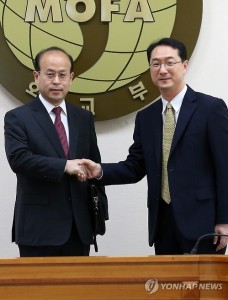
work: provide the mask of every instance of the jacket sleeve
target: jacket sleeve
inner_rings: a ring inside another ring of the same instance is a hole
[[[10,166],[13,171],[18,174],[22,174],[29,177],[43,180],[54,181],[61,181],[64,175],[64,170],[66,162],[66,159],[55,157],[50,157],[43,155],[35,154],[33,150],[30,146],[29,134],[31,135],[32,128],[28,129],[29,124],[25,123],[23,119],[17,114],[17,110],[13,110],[6,113],[4,121],[5,123],[4,127],[5,133],[5,149],[7,158]],[[40,141],[35,141],[38,143]]]
[[[208,126],[209,148],[211,152],[213,162],[215,170],[216,177],[217,199],[217,214],[216,218],[217,224],[228,224],[228,164],[228,160],[227,156],[228,152],[228,112],[227,107],[223,100],[219,99],[215,103],[214,107],[211,110],[208,121]]]
[[[139,114],[137,114],[135,123],[135,127],[133,137],[133,143],[129,149],[129,153],[125,161],[121,161],[117,163],[108,163],[102,164],[103,172],[103,177],[102,181],[105,185],[122,184],[126,184],[135,183],[141,180],[146,174],[145,164],[144,159],[142,147],[141,137],[140,130],[140,125]]]

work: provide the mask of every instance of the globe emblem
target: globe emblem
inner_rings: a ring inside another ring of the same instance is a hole
[[[195,46],[201,25],[203,0],[192,1],[156,0],[115,0],[22,0],[18,1],[10,0],[0,0],[0,44],[1,50],[0,63],[1,67],[0,82],[11,94],[24,103],[29,103],[39,92],[32,75],[34,58],[40,50],[53,46],[57,46],[64,49],[74,58],[74,78],[67,97],[68,101],[81,107],[90,110],[94,115],[96,122],[120,117],[141,109],[159,96],[159,90],[152,84],[147,60],[146,49],[150,43],[163,37],[171,37],[182,40],[186,44],[190,58]],[[71,13],[82,16],[84,7],[86,12],[91,10],[90,5],[94,6],[94,14],[86,21],[78,21],[72,18]],[[103,21],[103,16],[110,13],[111,19]],[[119,8],[108,11],[106,4]],[[145,6],[150,19],[145,21]],[[135,17],[130,21],[125,18],[128,14]],[[56,10],[61,18],[60,21],[56,16]],[[29,12],[33,19],[27,18]],[[191,19],[194,12],[194,23]],[[141,12],[141,17],[135,16]]]
[[[9,47],[16,57],[23,65],[32,70],[34,70],[33,61],[34,58],[39,51],[50,46],[58,46],[63,48],[71,54],[74,60],[76,59],[82,50],[83,40],[82,34],[78,23],[71,21],[66,15],[64,7],[65,1],[61,1],[61,4],[64,21],[60,23],[56,22],[41,22],[37,16],[35,23],[29,23],[24,21],[26,10],[27,0],[14,1],[14,0],[4,0],[0,2],[0,13],[1,25],[3,29],[5,37]]]
[[[75,79],[71,88],[71,91],[82,93],[98,93],[107,92],[121,87],[133,81],[143,73],[148,70],[148,62],[146,58],[146,49],[151,42],[165,36],[168,37],[171,35],[176,15],[176,1],[163,1],[149,0],[148,2],[153,11],[154,22],[144,22],[141,20],[137,20],[134,22],[123,22],[123,19],[128,7],[128,1],[121,1],[120,12],[112,15],[112,21],[109,25],[109,33],[107,43],[103,53],[99,60],[86,72],[80,75]]]
[[[170,0],[163,1],[149,0],[148,2],[152,10],[153,22],[145,22],[139,19],[134,22],[125,22],[123,20],[129,5],[128,1],[121,1],[120,6],[120,10],[112,15],[112,21],[109,23],[108,34],[106,45],[97,61],[84,72],[76,76],[71,86],[70,91],[74,93],[87,94],[93,94],[102,93],[114,90],[126,85],[136,79],[143,73],[148,70],[148,63],[146,59],[146,49],[151,41],[166,36],[170,36],[174,25],[176,13],[176,1]],[[41,22],[37,16],[34,23],[29,23],[24,21],[26,8],[27,4],[27,0],[13,1],[15,0],[6,0],[0,3],[0,9],[1,23],[7,43],[11,50],[20,62],[29,69],[33,70],[33,60],[36,54],[42,49],[55,45],[63,48],[69,52],[75,60],[79,57],[84,45],[84,41],[82,31],[79,24],[68,17],[65,10],[66,1],[60,0],[62,14],[64,22],[52,22],[50,15],[48,22]]]

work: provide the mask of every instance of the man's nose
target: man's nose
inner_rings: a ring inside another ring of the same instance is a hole
[[[159,71],[162,72],[167,72],[166,65],[165,63],[161,63],[160,66],[160,67]]]
[[[60,81],[59,74],[55,74],[54,79],[53,77],[53,82],[56,83],[60,83]]]

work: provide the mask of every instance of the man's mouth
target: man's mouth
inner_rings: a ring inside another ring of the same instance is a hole
[[[53,92],[57,92],[62,91],[62,89],[49,89]]]
[[[159,81],[165,81],[171,79],[169,78],[159,78]]]

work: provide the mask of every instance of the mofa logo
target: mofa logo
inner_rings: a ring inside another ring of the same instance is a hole
[[[200,28],[202,15],[202,0],[193,1],[189,0],[181,1],[167,0],[161,1],[151,0],[33,0],[0,0],[0,20],[1,24],[0,35],[1,54],[0,61],[1,68],[0,77],[0,82],[11,94],[24,103],[30,102],[38,92],[37,86],[33,81],[32,71],[34,67],[33,62],[35,56],[40,50],[53,46],[61,47],[74,57],[74,77],[67,100],[77,105],[92,111],[96,120],[105,120],[119,117],[140,109],[154,100],[159,96],[158,90],[151,82],[149,68],[146,55],[146,49],[150,43],[163,37],[173,37],[182,40],[187,46],[190,56],[193,51],[197,40]],[[194,23],[191,19],[194,14]]]

